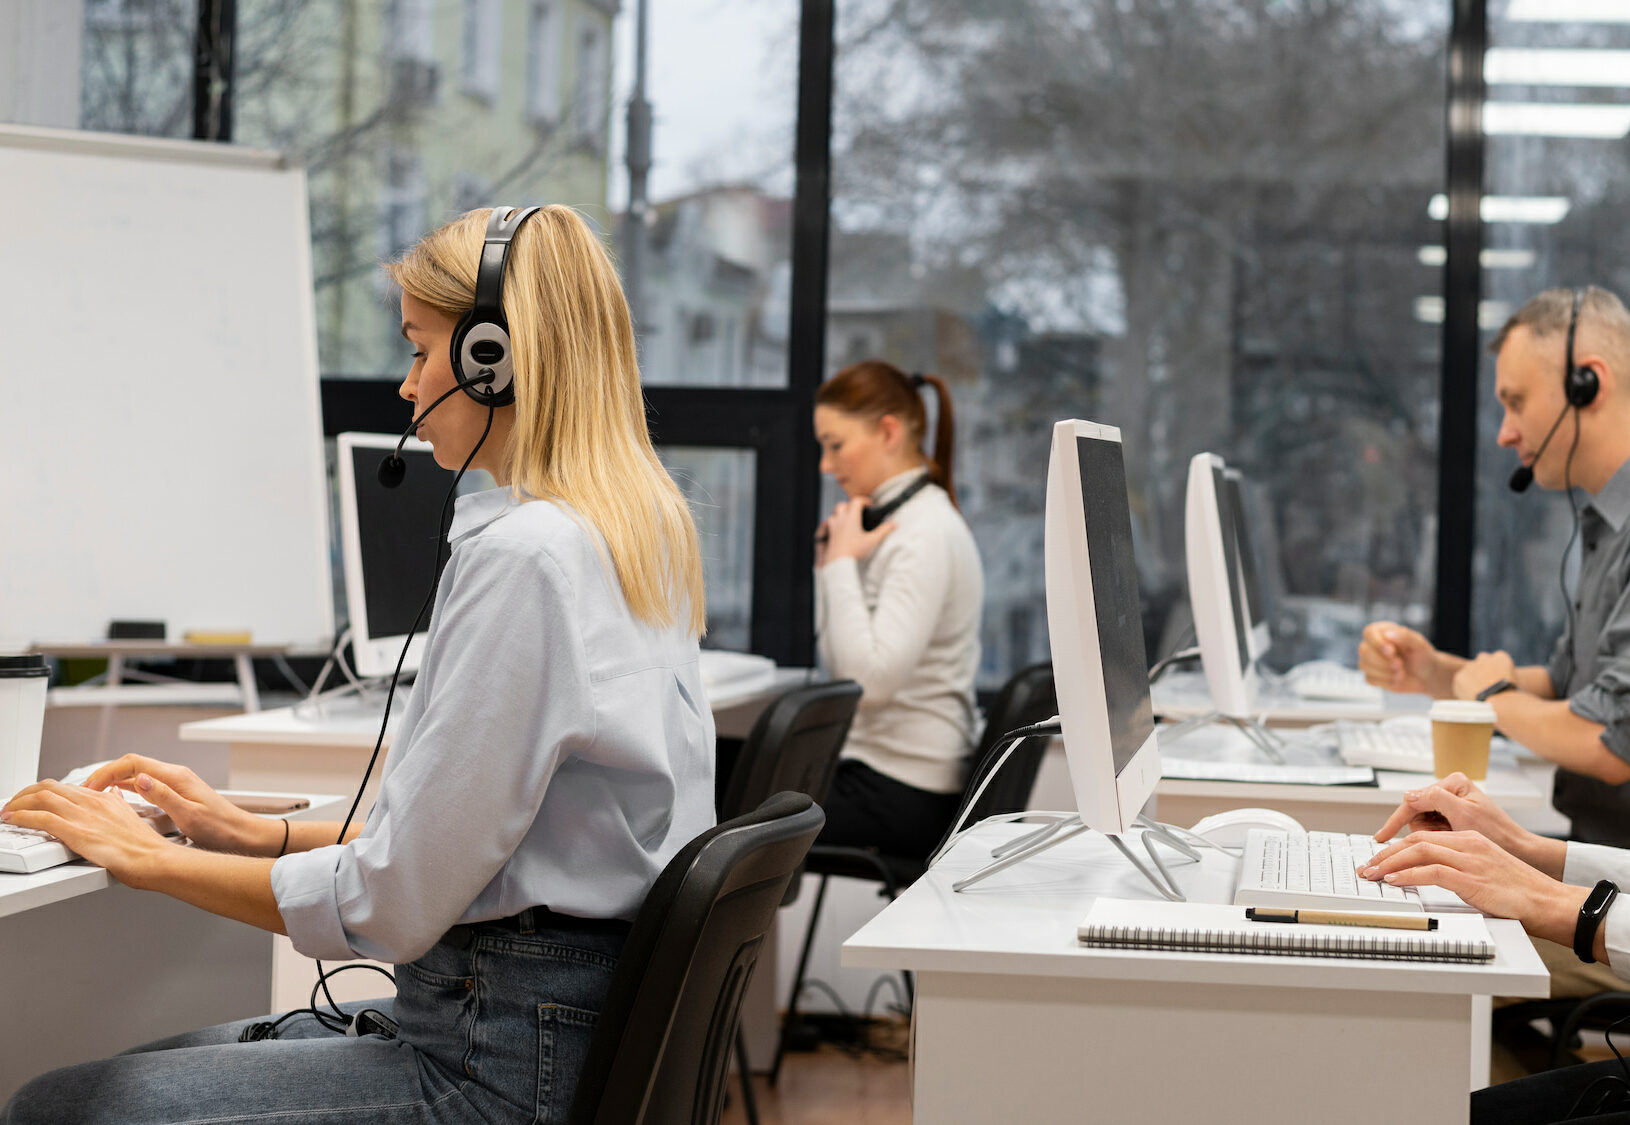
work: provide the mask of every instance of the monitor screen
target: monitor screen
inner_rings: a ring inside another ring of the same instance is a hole
[[[1121,442],[1076,435],[1076,439],[1091,578],[1115,770],[1118,775],[1149,738],[1154,727],[1129,506]]]
[[[1230,468],[1225,474],[1227,503],[1233,517],[1239,560],[1241,584],[1244,592],[1248,619],[1252,628],[1261,624],[1267,619],[1267,611],[1256,553],[1257,546],[1251,530],[1252,523],[1243,486],[1242,474]]]
[[[386,488],[378,482],[377,467],[383,455],[378,449],[352,448],[353,478],[368,633],[372,637],[406,637],[445,561],[445,550],[436,549],[443,540],[439,520],[453,475],[436,464],[432,452],[404,449],[402,456],[408,467],[404,479],[396,488]],[[427,627],[427,620],[418,623],[421,631]]]
[[[400,451],[407,468],[399,485],[387,489],[378,479],[378,465],[398,444],[392,435],[345,433],[338,437],[340,532],[345,565],[346,604],[356,669],[364,677],[389,675],[395,669],[413,625],[445,563],[446,547],[440,519],[455,474],[438,466],[429,445],[411,440]],[[428,625],[428,611],[402,664],[404,671],[417,670]],[[480,483],[468,475],[464,486]]]
[[[1241,520],[1233,499],[1237,492],[1231,488],[1221,461],[1213,463],[1213,485],[1223,542],[1225,564],[1235,644],[1238,650],[1239,667],[1243,669],[1251,667],[1250,637],[1251,626],[1242,597],[1244,586],[1241,576],[1241,549],[1240,534]]]

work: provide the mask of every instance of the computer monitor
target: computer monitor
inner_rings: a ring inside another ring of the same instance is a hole
[[[1080,420],[1064,420],[1054,425],[1047,481],[1044,556],[1048,625],[1066,757],[1081,820],[1088,827],[1114,836],[1129,830],[1160,779],[1160,763],[1147,677],[1148,672],[1120,430]]]
[[[1240,543],[1241,519],[1236,515],[1224,461],[1212,453],[1198,453],[1190,460],[1185,509],[1185,550],[1190,603],[1206,681],[1215,710],[1224,715],[1250,719],[1257,688],[1252,649],[1252,627],[1246,607],[1246,588],[1242,573]]]
[[[364,677],[389,676],[395,669],[403,647],[445,559],[436,547],[444,539],[439,519],[454,475],[436,464],[429,444],[409,439],[401,451],[408,468],[399,486],[388,489],[378,482],[378,462],[398,444],[396,435],[341,433],[337,439],[341,543],[344,560],[346,600],[357,674]],[[422,656],[429,615],[427,611],[409,646],[402,671],[416,671]]]
[[[1257,525],[1248,491],[1248,483],[1238,469],[1227,467],[1224,476],[1226,491],[1227,507],[1234,521],[1240,578],[1240,587],[1248,627],[1247,642],[1252,661],[1260,660],[1269,650],[1271,643],[1270,612],[1263,575],[1264,560],[1261,556],[1261,543],[1256,532]]]

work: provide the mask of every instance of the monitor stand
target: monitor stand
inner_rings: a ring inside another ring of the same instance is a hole
[[[1197,847],[1223,848],[1184,828],[1165,824],[1139,812],[1135,821],[1145,829],[1140,838],[1156,870],[1152,870],[1129,847],[1119,834],[1105,833],[1106,837],[1149,882],[1160,895],[1169,901],[1185,901],[1185,897],[1157,852],[1155,843],[1163,843],[1193,862],[1199,862],[1201,857]],[[1090,829],[1077,815],[1056,816],[1052,822],[1035,831],[1016,838],[992,850],[993,861],[952,884],[953,891],[961,892],[990,876],[1051,848]]]
[[[292,711],[297,718],[321,717],[330,705],[354,696],[358,698],[356,706],[359,710],[370,705],[369,696],[376,696],[378,705],[382,707],[391,677],[387,675],[367,678],[360,678],[340,655],[352,633],[348,627],[337,636],[333,649],[308,694],[293,706]],[[337,666],[344,681],[324,691],[324,686],[330,674]]]
[[[1161,729],[1159,740],[1163,747],[1202,727],[1219,722],[1234,726],[1271,762],[1276,765],[1286,764],[1282,751],[1286,744],[1283,739],[1259,720],[1228,715],[1214,710],[1202,715],[1187,719]]]

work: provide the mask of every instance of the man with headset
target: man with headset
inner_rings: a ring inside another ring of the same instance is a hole
[[[1509,484],[1518,493],[1534,482],[1547,489],[1582,488],[1588,496],[1577,515],[1582,561],[1565,628],[1547,664],[1518,667],[1504,650],[1465,659],[1435,649],[1420,633],[1393,622],[1374,622],[1364,630],[1358,664],[1370,682],[1393,691],[1420,692],[1440,698],[1484,699],[1494,707],[1499,731],[1557,764],[1552,804],[1572,821],[1571,838],[1590,843],[1630,847],[1630,698],[1630,312],[1615,295],[1598,287],[1580,289],[1549,289],[1532,298],[1505,323],[1490,346],[1496,358],[1496,395],[1504,410],[1497,441],[1522,459]],[[1577,995],[1623,986],[1599,965],[1583,965],[1559,947],[1552,964],[1554,995]]]
[[[1365,628],[1358,661],[1369,681],[1390,690],[1421,692],[1440,698],[1483,698],[1495,708],[1500,731],[1558,765],[1553,798],[1556,808],[1572,820],[1572,836],[1583,841],[1630,847],[1630,706],[1630,313],[1615,295],[1592,286],[1584,290],[1552,289],[1538,294],[1514,314],[1495,336],[1496,395],[1505,410],[1497,440],[1522,458],[1510,486],[1520,493],[1533,481],[1548,489],[1582,488],[1588,495],[1579,513],[1581,565],[1567,625],[1547,665],[1516,667],[1507,652],[1482,653],[1470,660],[1436,650],[1421,634],[1392,622],[1376,622]]]

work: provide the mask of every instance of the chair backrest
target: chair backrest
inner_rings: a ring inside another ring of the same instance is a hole
[[[569,1115],[573,1125],[711,1125],[719,1121],[742,997],[783,894],[826,818],[807,794],[785,792],[774,795],[755,811],[712,828],[686,845],[664,869],[635,919],[598,1018]]]
[[[862,692],[860,685],[850,680],[840,680],[794,689],[779,697],[761,712],[738,755],[718,810],[721,821],[757,809],[770,795],[781,792],[805,793],[818,803],[824,802]]]
[[[1059,712],[1051,663],[1039,663],[1020,670],[1005,683],[987,714],[987,720],[964,793],[970,794],[993,765],[1005,733],[1050,718]],[[1048,741],[1046,737],[1031,737],[1015,749],[1003,768],[992,781],[966,820],[970,823],[997,813],[1021,811],[1028,807],[1030,794]]]

